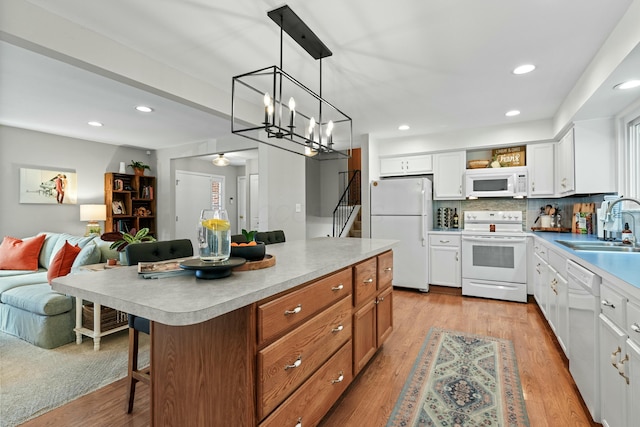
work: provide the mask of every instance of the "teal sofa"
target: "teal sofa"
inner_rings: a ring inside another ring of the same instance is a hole
[[[80,274],[82,266],[103,262],[108,258],[117,258],[117,253],[109,249],[110,242],[105,242],[96,236],[83,237],[62,233],[45,232],[46,236],[39,255],[38,271],[0,270],[0,331],[13,335],[42,348],[51,349],[74,341],[76,336],[74,332],[75,322],[75,302],[73,297],[52,290],[47,280],[47,271],[57,251],[61,249],[66,241],[73,245],[77,244],[81,249],[73,264],[71,274]]]

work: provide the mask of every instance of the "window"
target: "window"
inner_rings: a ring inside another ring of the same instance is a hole
[[[617,151],[618,155],[617,170],[618,193],[623,196],[638,199],[640,198],[640,99],[639,99],[631,105],[617,116],[618,130],[618,142]],[[625,203],[628,208],[635,210],[640,208],[634,204],[629,205]]]
[[[626,183],[628,196],[636,198],[640,197],[640,116],[628,124],[627,133],[626,150],[627,152],[625,170],[628,171],[628,178]]]
[[[224,209],[224,198],[225,176],[211,176],[211,206],[213,209],[217,208]]]

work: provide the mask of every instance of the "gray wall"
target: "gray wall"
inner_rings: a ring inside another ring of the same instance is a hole
[[[79,212],[79,204],[104,203],[104,172],[118,172],[119,163],[123,161],[127,164],[132,160],[142,161],[151,166],[151,172],[147,171],[148,175],[154,176],[156,171],[155,153],[146,154],[146,150],[135,149],[65,137],[0,125],[0,238],[8,235],[20,238],[34,235],[42,231],[64,232],[82,235],[85,231],[86,223],[80,221]],[[19,204],[19,170],[24,167],[38,169],[53,169],[76,170],[78,182],[77,205],[40,204]]]

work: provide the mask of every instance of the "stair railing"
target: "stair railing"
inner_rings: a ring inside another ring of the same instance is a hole
[[[333,237],[338,237],[342,234],[355,207],[361,203],[361,175],[360,170],[351,170],[353,171],[339,172],[341,181],[347,183],[338,203],[333,212]]]

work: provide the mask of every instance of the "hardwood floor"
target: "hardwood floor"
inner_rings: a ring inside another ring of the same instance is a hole
[[[431,292],[425,294],[412,290],[394,289],[394,333],[355,380],[321,423],[321,427],[346,426],[384,426],[392,410],[429,330],[433,326],[509,339],[514,345],[527,410],[531,426],[600,426],[591,421],[568,370],[566,361],[534,302],[527,304],[464,297],[441,292],[434,286]],[[44,426],[148,426],[150,417],[148,388],[143,384],[138,385],[133,414],[127,415],[125,409],[125,380],[121,380],[23,424],[27,427]]]

